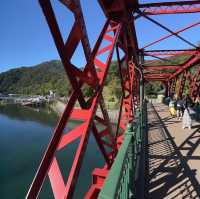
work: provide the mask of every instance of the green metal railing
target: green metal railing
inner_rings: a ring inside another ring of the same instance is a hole
[[[122,144],[114,162],[109,173],[109,175],[106,180],[102,189],[99,194],[98,199],[112,199],[121,198],[126,199],[131,198],[135,198],[136,188],[135,184],[136,172],[136,167],[141,149],[142,143],[142,135],[146,118],[145,109],[146,105],[144,101],[143,106],[141,106],[141,110],[136,113],[136,117],[133,123],[129,124],[125,133],[124,140]]]

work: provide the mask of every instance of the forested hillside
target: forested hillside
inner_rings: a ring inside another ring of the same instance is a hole
[[[48,94],[50,90],[54,91],[60,96],[68,96],[71,89],[71,85],[70,85],[63,67],[60,61],[56,60],[48,61],[32,67],[22,67],[10,70],[6,72],[0,74],[0,93],[4,93],[6,94],[10,93],[26,95],[33,95],[35,94],[40,95],[44,95]],[[106,81],[106,84],[103,91],[103,94],[107,101],[118,102],[120,98],[121,94],[121,87],[119,75],[118,67],[116,62],[112,62],[109,71]],[[148,61],[146,64],[147,66],[156,65],[171,65],[182,64],[190,57],[181,55],[171,57],[168,62],[159,61],[148,64]],[[152,82],[146,86],[146,94],[149,95],[155,94],[164,88],[160,82]],[[85,96],[91,96],[91,89],[88,89],[88,86],[83,88]],[[191,68],[191,72],[193,73],[195,72],[195,68],[199,67],[199,66]],[[164,70],[163,72],[175,72],[173,71],[168,71]]]
[[[0,93],[4,93],[27,94],[42,94],[44,95],[49,93],[49,90],[52,90],[56,92],[60,95],[64,95],[67,91],[68,92],[70,88],[69,83],[67,79],[62,65],[60,61],[54,61],[45,62],[40,64],[33,67],[22,67],[10,70],[6,72],[0,74]]]
[[[175,55],[177,56],[172,56],[169,58],[165,58],[163,61],[159,60],[155,62],[152,62],[150,61],[145,64],[147,66],[158,66],[171,65],[180,65],[185,63],[191,56],[192,55]],[[160,91],[164,89],[164,87],[161,82],[155,82],[151,81],[153,82],[148,82],[150,83],[146,85],[145,90],[146,95],[151,96],[157,97],[156,96],[156,94]],[[185,95],[189,93],[189,87],[190,89],[189,81],[186,81],[183,93]],[[189,69],[190,73],[193,74],[195,73],[197,69],[200,65],[199,64]],[[165,70],[161,70],[160,73],[163,72],[170,73],[174,73],[175,71],[176,70],[163,69]],[[180,80],[178,80],[176,86],[176,90],[177,92],[178,87],[179,89]],[[146,73],[158,73],[158,71],[152,72],[153,71],[149,72]],[[181,78],[182,76],[183,75],[178,76]]]
[[[10,93],[28,95],[33,95],[35,94],[40,95],[44,95],[48,94],[50,90],[55,92],[61,96],[67,96],[71,89],[71,85],[70,85],[63,67],[61,62],[57,60],[49,61],[32,67],[22,67],[10,70],[6,72],[0,74],[0,93],[4,93],[6,94]],[[106,81],[106,86],[104,89],[105,94],[108,95],[109,100],[111,95],[117,98],[120,94],[120,83],[119,76],[116,63],[114,62],[110,65],[109,75]],[[85,94],[89,96],[91,94],[89,89],[85,87]]]

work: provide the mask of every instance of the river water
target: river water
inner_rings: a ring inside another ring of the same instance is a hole
[[[0,199],[19,199],[24,198],[36,172],[41,159],[48,144],[58,119],[57,115],[53,112],[47,109],[34,109],[11,105],[6,106],[0,106],[0,180]],[[84,194],[92,181],[91,173],[95,167],[100,167],[99,168],[103,167],[103,159],[92,135],[90,135],[89,141],[77,185],[75,191],[74,198],[83,198]],[[65,183],[69,172],[78,142],[75,142],[57,154],[57,157],[59,164]],[[39,198],[44,198],[48,199],[53,198],[48,177],[47,177],[44,184],[44,188],[42,190]],[[70,122],[67,129],[70,129],[78,123]]]

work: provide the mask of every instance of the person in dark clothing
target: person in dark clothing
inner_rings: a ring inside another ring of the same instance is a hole
[[[185,107],[192,107],[193,106],[193,102],[189,95],[187,94],[184,101]]]
[[[183,118],[184,108],[184,101],[180,98],[178,98],[176,104],[177,116],[178,120],[181,120],[182,116]]]

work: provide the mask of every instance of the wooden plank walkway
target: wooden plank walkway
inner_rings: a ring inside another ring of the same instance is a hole
[[[148,199],[200,199],[200,124],[196,122],[193,124],[193,128],[191,130],[187,129],[182,129],[181,121],[179,121],[175,118],[172,118],[169,114],[168,107],[162,104],[153,104],[155,105],[148,104],[148,141],[147,154],[148,162],[147,167],[148,179],[146,184],[148,192]]]

